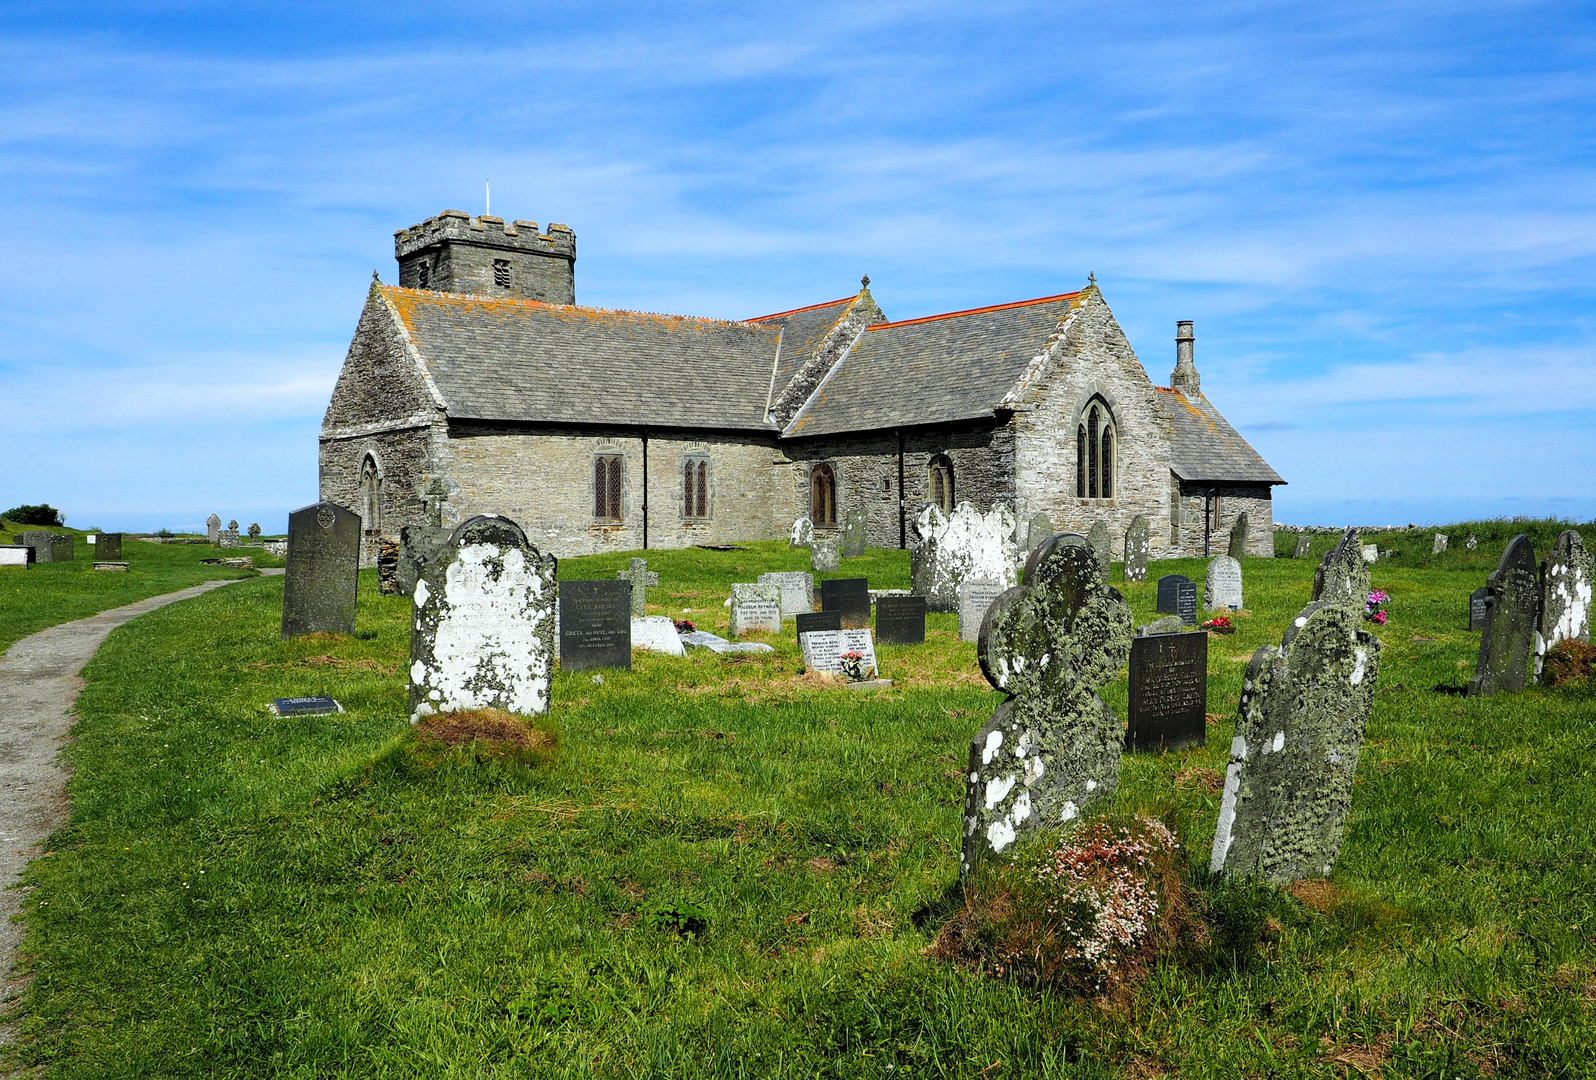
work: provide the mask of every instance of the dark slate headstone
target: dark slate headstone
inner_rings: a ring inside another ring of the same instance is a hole
[[[1518,534],[1500,557],[1498,569],[1487,578],[1487,609],[1475,674],[1468,687],[1469,696],[1489,696],[1501,691],[1518,692],[1524,689],[1533,652],[1539,601],[1538,567],[1533,547],[1526,534]]]
[[[820,583],[822,610],[835,610],[840,613],[841,627],[845,629],[864,628],[870,625],[870,601],[867,578],[826,579]]]
[[[122,555],[123,533],[101,533],[96,536],[94,546],[94,561],[121,561]]]
[[[867,512],[864,506],[856,506],[849,509],[846,514],[844,524],[841,555],[845,558],[857,558],[865,555],[867,544]]]
[[[1469,615],[1468,630],[1482,630],[1485,624],[1486,614],[1488,609],[1487,598],[1489,594],[1489,589],[1483,586],[1470,594],[1469,603]]]
[[[925,640],[927,602],[925,596],[881,596],[876,603],[876,639],[879,644],[902,645],[922,644]]]
[[[281,634],[285,638],[312,633],[354,633],[361,520],[353,511],[329,502],[320,502],[289,514],[288,546]]]
[[[1198,591],[1195,582],[1188,581],[1177,584],[1176,607],[1176,614],[1186,625],[1195,625],[1198,621]]]
[[[69,562],[75,559],[75,537],[70,534],[57,534],[52,537],[52,545],[53,549],[52,562]]]
[[[1174,750],[1205,745],[1206,734],[1207,633],[1163,633],[1133,638],[1130,652],[1127,745],[1130,750]]]
[[[1229,539],[1227,554],[1230,558],[1239,560],[1245,557],[1249,535],[1249,519],[1247,511],[1243,511],[1237,518],[1233,524]]]
[[[334,698],[323,696],[273,699],[271,706],[273,713],[281,717],[311,715],[318,715],[344,713],[344,709]]]
[[[400,595],[410,595],[418,579],[421,567],[425,566],[451,537],[452,529],[442,526],[427,525],[423,526],[403,526],[400,531],[399,557],[395,570],[395,578]]]
[[[1150,547],[1150,529],[1146,518],[1139,514],[1134,517],[1125,534],[1123,571],[1126,582],[1142,582],[1146,580]]]
[[[565,670],[578,671],[593,668],[617,668],[630,670],[632,657],[630,609],[631,584],[623,580],[562,581],[559,585],[560,622],[560,663]]]
[[[1157,598],[1155,610],[1162,614],[1178,614],[1177,600],[1179,584],[1191,584],[1190,579],[1183,575],[1177,574],[1170,574],[1160,577],[1157,586]]]
[[[796,615],[796,633],[800,641],[804,633],[823,631],[838,631],[842,630],[841,613],[836,610],[823,610],[816,612],[801,612]]]

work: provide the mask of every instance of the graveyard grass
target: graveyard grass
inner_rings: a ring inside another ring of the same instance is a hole
[[[891,691],[847,692],[799,675],[797,647],[783,635],[773,656],[637,656],[634,671],[555,676],[559,760],[543,768],[417,766],[404,717],[408,601],[381,597],[365,572],[355,636],[278,641],[282,579],[249,581],[155,613],[115,632],[89,668],[72,757],[74,819],[30,871],[25,960],[37,973],[15,1014],[20,1039],[0,1061],[55,1077],[216,1076],[333,1077],[1329,1077],[1588,1076],[1596,1057],[1595,697],[1559,689],[1486,700],[1454,696],[1471,675],[1479,635],[1466,631],[1466,600],[1511,533],[1466,554],[1455,530],[1452,555],[1381,561],[1373,582],[1390,593],[1381,676],[1344,849],[1332,879],[1283,892],[1240,886],[1212,893],[1209,951],[1157,967],[1130,1001],[1107,1007],[934,961],[923,953],[952,907],[968,739],[998,704],[950,616],[933,616],[926,645],[879,650]],[[1210,640],[1210,727],[1206,749],[1125,758],[1118,808],[1161,815],[1205,867],[1243,668],[1309,599],[1313,560],[1249,560],[1238,632]],[[805,563],[781,543],[735,552],[650,552],[650,611],[723,628],[728,584]],[[1122,585],[1140,623],[1151,621],[1159,573],[1203,577],[1201,560],[1154,562],[1146,584]],[[907,556],[874,549],[835,576],[868,575],[876,587],[906,587]],[[280,720],[265,710],[272,696],[335,695],[347,715]],[[561,577],[610,577],[625,555],[563,560]],[[1124,715],[1124,675],[1104,695]]]

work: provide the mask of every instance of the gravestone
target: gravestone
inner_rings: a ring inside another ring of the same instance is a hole
[[[1371,564],[1377,561],[1379,557],[1379,550],[1377,544],[1362,544],[1361,554],[1364,562]]]
[[[630,617],[630,638],[631,648],[679,657],[685,655],[685,649],[680,636],[676,631],[674,622],[669,616],[655,616]]]
[[[281,717],[339,714],[345,713],[345,709],[336,699],[326,696],[275,698],[269,706],[274,715]]]
[[[925,642],[925,632],[927,605],[924,597],[910,595],[906,596],[882,596],[875,603],[875,622],[876,640],[882,644],[899,645],[915,645]]]
[[[258,523],[251,523],[248,528],[247,532],[251,541],[256,541],[260,538],[262,530]]]
[[[769,653],[775,651],[773,647],[761,642],[733,642],[706,631],[697,630],[679,637],[684,646],[701,647],[718,654],[747,653]]]
[[[814,534],[814,528],[810,519],[806,517],[799,517],[794,521],[789,534],[789,547],[794,548],[806,548],[812,545]]]
[[[1469,618],[1468,629],[1472,631],[1483,629],[1488,608],[1487,599],[1489,595],[1489,589],[1483,586],[1470,594],[1469,605]]]
[[[27,530],[20,534],[19,543],[35,549],[35,563],[49,563],[55,561],[55,548],[53,538],[53,534],[46,530]]]
[[[267,554],[277,557],[282,557],[286,556],[287,550],[287,541],[286,540],[267,540],[263,541],[262,546]]]
[[[757,582],[763,585],[776,585],[780,593],[780,604],[783,617],[789,617],[813,610],[813,596],[814,580],[811,572],[773,572],[759,575]]]
[[[842,629],[854,629],[869,627],[871,606],[867,578],[846,578],[825,580],[820,583],[821,609],[839,611]]]
[[[977,647],[982,671],[992,685],[1009,696],[971,740],[963,821],[961,877],[969,875],[984,859],[1001,857],[1033,829],[1059,827],[1114,799],[1125,727],[1097,693],[1124,666],[1131,642],[1131,615],[1122,598],[1102,580],[1095,551],[1082,536],[1059,533],[1037,549],[1028,564],[1024,585],[1005,591],[987,614]]]
[[[1327,552],[1316,569],[1312,596],[1312,600],[1337,603],[1357,612],[1361,617],[1370,588],[1370,575],[1362,554],[1358,535],[1355,529],[1348,527],[1332,550]]]
[[[836,630],[842,630],[840,612],[835,610],[807,612],[796,615],[796,634],[800,644],[807,633]]]
[[[1038,547],[1053,535],[1054,530],[1050,517],[1045,513],[1037,513],[1030,518],[1024,545],[1024,550],[1026,554]]]
[[[1247,511],[1243,511],[1235,520],[1230,533],[1227,552],[1227,556],[1238,561],[1246,556],[1249,537],[1249,519]]]
[[[1311,546],[1311,538],[1307,535],[1299,535],[1296,539],[1292,558],[1300,559],[1308,556]]]
[[[1448,546],[1449,538],[1447,534],[1436,533],[1433,539],[1432,550],[1432,554],[1438,554],[1446,551]]]
[[[861,667],[865,679],[875,678],[878,673],[878,665],[870,629],[866,627],[811,631],[801,634],[800,641],[806,669],[834,674],[842,674],[843,655],[857,651],[861,656]]]
[[[810,546],[811,558],[811,567],[814,572],[834,572],[840,568],[841,540],[836,534],[815,535]]]
[[[1133,519],[1125,534],[1123,572],[1125,582],[1145,582],[1147,575],[1150,543],[1148,522],[1144,516],[1138,514]]]
[[[26,570],[34,561],[34,549],[26,545],[0,545],[0,567],[20,567]]]
[[[396,579],[401,595],[408,595],[412,593],[421,568],[434,558],[439,549],[449,540],[452,530],[442,526],[426,525],[422,526],[405,526],[401,528],[399,558],[396,570]]]
[[[730,637],[735,638],[754,630],[776,633],[781,631],[782,616],[780,587],[774,584],[733,584],[731,588]]]
[[[72,562],[75,557],[75,538],[70,534],[54,534],[51,538],[51,562]]]
[[[100,533],[94,539],[94,560],[99,561],[118,561],[122,559],[123,533]]]
[[[361,520],[354,512],[331,502],[322,502],[296,510],[289,515],[288,547],[281,632],[282,639],[310,633],[354,633]]]
[[[1186,625],[1178,615],[1169,615],[1144,625],[1135,628],[1134,636],[1138,637],[1180,633],[1184,631]]]
[[[1242,586],[1242,571],[1240,563],[1230,556],[1218,556],[1210,560],[1207,569],[1204,594],[1204,607],[1208,610],[1240,609],[1244,606]]]
[[[1178,594],[1178,586],[1183,583],[1190,584],[1190,579],[1180,574],[1169,574],[1161,577],[1157,584],[1157,597],[1155,611],[1164,614],[1178,614],[1177,598]]]
[[[497,516],[476,516],[461,524],[421,571],[414,590],[410,676],[411,722],[434,713],[476,708],[494,708],[525,715],[548,711],[554,651],[555,560],[530,544],[516,522]],[[358,549],[361,524],[358,515],[343,510],[353,520],[351,558]],[[290,545],[291,560],[299,547],[297,538]]]
[[[238,522],[232,519],[226,529],[221,531],[216,542],[218,546],[225,548],[235,548],[240,546]]]
[[[842,556],[846,558],[857,558],[866,555],[868,511],[860,505],[847,510],[845,518],[842,541]]]
[[[1127,747],[1132,750],[1177,750],[1206,744],[1207,633],[1185,633],[1177,631],[1134,637],[1130,648]]]
[[[641,617],[646,613],[647,587],[659,585],[659,573],[648,570],[646,558],[630,558],[628,571],[616,571],[616,579],[629,581],[632,586],[630,596],[630,611],[632,616]]]
[[[1109,580],[1111,565],[1111,537],[1107,526],[1103,521],[1099,520],[1092,525],[1087,537],[1097,557],[1101,576],[1105,582]]]
[[[218,515],[210,514],[206,521],[206,530],[207,542],[214,545],[218,543],[221,527],[221,521]]]
[[[1540,631],[1536,649],[1536,673],[1538,677],[1544,654],[1564,640],[1590,641],[1593,576],[1592,557],[1578,532],[1566,529],[1559,536],[1551,552],[1540,566]]]
[[[571,672],[595,668],[631,669],[631,585],[626,580],[602,580],[565,581],[559,584],[559,657],[562,668]]]
[[[1514,538],[1502,555],[1497,569],[1486,579],[1487,607],[1477,662],[1476,674],[1467,687],[1469,696],[1490,696],[1501,691],[1516,692],[1524,690],[1530,658],[1533,652],[1539,596],[1539,584],[1535,554],[1528,536],[1521,534]]]
[[[379,595],[402,595],[399,578],[400,548],[399,542],[389,537],[379,537],[377,543],[377,554],[376,565]]]
[[[959,589],[959,632],[960,640],[974,643],[978,641],[981,627],[991,604],[1007,589],[1003,582],[991,579],[973,579],[962,582]]]
[[[1368,721],[1379,671],[1380,640],[1364,629],[1361,614],[1334,602],[1315,602],[1304,608],[1286,631],[1280,647],[1263,646],[1255,653],[1247,669],[1211,855],[1211,872],[1247,877],[1255,875],[1276,886],[1301,879],[1328,877],[1339,853],[1351,800],[1357,763]]]
[[[1476,549],[1478,544],[1477,538],[1471,533],[1467,538],[1465,545],[1466,550],[1472,551]]]
[[[915,541],[911,548],[912,593],[926,597],[930,611],[950,612],[958,610],[960,582],[984,578],[999,581],[1006,588],[1016,584],[1020,553],[1013,541],[1014,517],[1007,507],[1000,505],[983,515],[966,502],[958,504],[952,515],[944,515],[937,506],[927,505],[915,521]]]
[[[1198,621],[1197,587],[1194,582],[1185,581],[1178,584],[1176,590],[1176,616],[1186,625],[1195,625]]]

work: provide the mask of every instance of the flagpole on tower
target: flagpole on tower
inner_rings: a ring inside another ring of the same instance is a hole
[[[491,216],[491,186],[489,181],[485,180],[485,216]]]

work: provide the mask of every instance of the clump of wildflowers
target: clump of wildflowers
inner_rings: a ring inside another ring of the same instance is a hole
[[[1382,590],[1373,590],[1367,596],[1364,615],[1365,620],[1384,625],[1387,621],[1387,611],[1380,607],[1389,601],[1389,595]]]

